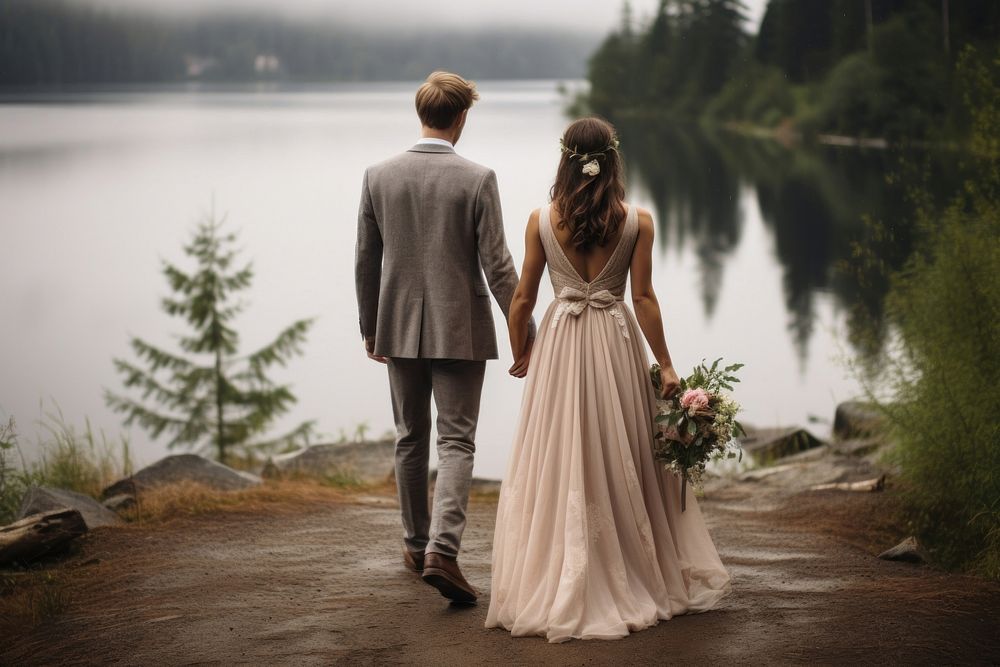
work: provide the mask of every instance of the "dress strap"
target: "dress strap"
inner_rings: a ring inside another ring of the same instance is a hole
[[[568,278],[574,282],[577,276],[575,270],[569,262],[552,228],[550,211],[552,203],[540,207],[539,224],[539,232],[551,273],[553,269],[560,275]]]
[[[620,244],[622,246],[623,254],[627,259],[627,263],[630,263],[638,236],[639,229],[637,208],[632,204],[628,204],[628,210],[623,231],[623,237]]]
[[[539,222],[539,231],[543,244],[548,252],[549,249],[549,242],[553,240],[552,235],[550,216],[550,212],[551,204],[547,204],[540,207]]]

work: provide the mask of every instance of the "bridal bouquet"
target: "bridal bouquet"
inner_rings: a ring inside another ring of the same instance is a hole
[[[681,502],[682,512],[686,509],[685,495],[688,482],[698,485],[709,460],[742,457],[742,451],[735,437],[746,433],[735,417],[741,407],[722,391],[732,391],[732,384],[740,381],[734,374],[745,364],[735,363],[719,369],[720,357],[709,367],[703,362],[696,367],[691,375],[680,379],[680,389],[669,398],[663,400],[659,365],[654,364],[650,370],[653,385],[657,393],[657,411],[654,427],[654,458],[682,477]]]

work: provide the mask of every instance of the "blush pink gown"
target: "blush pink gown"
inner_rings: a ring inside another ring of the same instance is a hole
[[[556,299],[546,310],[534,345],[513,445],[499,500],[492,559],[492,589],[485,627],[503,627],[516,636],[540,635],[555,643],[575,638],[619,638],[677,615],[710,610],[730,589],[730,577],[718,555],[693,495],[688,491],[686,512],[680,513],[680,479],[652,460],[652,443],[655,400],[642,333],[623,298],[638,231],[637,211],[630,205],[620,240],[603,271],[592,282],[583,281],[567,258],[552,229],[548,207],[542,208],[539,227]]]

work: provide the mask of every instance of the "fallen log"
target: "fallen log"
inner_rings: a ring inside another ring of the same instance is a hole
[[[823,490],[838,490],[860,492],[875,492],[884,490],[886,475],[884,474],[879,477],[873,479],[855,482],[844,482],[820,484],[810,487],[810,490],[816,491]]]
[[[0,528],[0,566],[15,563],[25,563],[36,560],[44,556],[60,552],[75,538],[87,532],[87,527],[84,519],[80,512],[74,509],[61,508],[28,516],[12,524]]]

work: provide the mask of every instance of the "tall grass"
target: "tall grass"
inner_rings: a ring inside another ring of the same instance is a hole
[[[103,432],[96,433],[87,419],[81,431],[67,421],[57,405],[51,410],[46,411],[40,424],[43,430],[38,442],[38,457],[32,461],[27,460],[19,443],[16,425],[13,417],[0,427],[0,525],[13,522],[27,489],[34,485],[66,489],[97,497],[108,484],[132,472],[132,457],[128,440],[122,435],[117,441],[109,440]]]
[[[17,445],[16,425],[13,417],[9,417],[8,423],[0,424],[0,525],[8,523],[16,514],[23,492],[23,483],[22,474],[15,465],[14,458],[21,453]],[[23,468],[23,458],[21,462]]]

